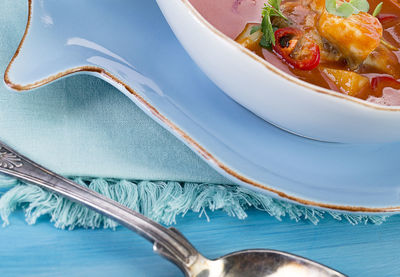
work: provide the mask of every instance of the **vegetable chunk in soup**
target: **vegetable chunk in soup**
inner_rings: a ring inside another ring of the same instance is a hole
[[[193,6],[213,25],[222,32],[246,48],[260,56],[285,72],[310,83],[368,101],[384,105],[400,105],[400,66],[399,62],[400,52],[400,4],[395,0],[340,0],[199,0],[190,0]]]

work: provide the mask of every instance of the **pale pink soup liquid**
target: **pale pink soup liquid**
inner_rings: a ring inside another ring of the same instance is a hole
[[[205,18],[214,26],[219,30],[233,39],[235,39],[243,30],[246,24],[250,22],[259,23],[261,20],[261,11],[265,1],[259,0],[190,0],[191,4],[199,11],[201,15]]]

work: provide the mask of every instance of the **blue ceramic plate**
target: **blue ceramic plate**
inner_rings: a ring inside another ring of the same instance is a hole
[[[41,86],[65,76],[78,73],[92,74],[112,84],[125,94],[155,120],[179,138],[218,171],[241,185],[273,196],[303,204],[337,210],[356,212],[400,212],[400,144],[356,145],[327,143],[310,140],[288,133],[269,124],[234,102],[213,84],[195,65],[175,38],[154,1],[132,0],[84,0],[31,0],[28,25],[24,38],[5,75],[6,84],[16,90],[28,90]]]

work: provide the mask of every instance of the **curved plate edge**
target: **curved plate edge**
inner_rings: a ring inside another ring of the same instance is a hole
[[[223,175],[239,184],[251,189],[256,190],[280,199],[292,202],[297,204],[331,210],[355,213],[393,213],[400,212],[400,206],[382,207],[346,206],[328,203],[321,203],[316,201],[304,199],[286,193],[274,188],[267,184],[260,183],[242,175],[220,161],[209,152],[206,149],[177,126],[147,101],[137,92],[118,78],[104,69],[96,66],[83,66],[71,68],[65,71],[59,72],[44,79],[30,84],[21,85],[11,81],[8,74],[15,60],[19,54],[29,30],[32,12],[32,4],[33,0],[28,0],[29,9],[28,10],[28,18],[25,31],[20,43],[5,71],[4,78],[5,84],[10,88],[16,91],[24,91],[34,89],[48,84],[61,78],[77,73],[85,73],[94,75],[110,83],[125,94],[152,118],[178,138],[190,148],[213,168]]]

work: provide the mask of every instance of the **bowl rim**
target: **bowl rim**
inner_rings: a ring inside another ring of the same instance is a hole
[[[297,85],[317,93],[328,95],[344,100],[350,101],[358,106],[362,106],[376,110],[383,111],[387,111],[396,112],[400,111],[400,105],[392,106],[386,106],[370,102],[332,90],[324,88],[318,86],[299,79],[293,76],[292,76],[273,65],[266,60],[260,57],[251,51],[237,43],[232,39],[219,30],[211,24],[208,20],[204,18],[196,8],[191,4],[190,0],[180,0],[187,8],[192,16],[200,22],[201,24],[212,32],[226,43],[229,43],[230,45],[246,55],[253,60],[260,63],[270,71],[279,76]]]
[[[32,15],[33,0],[28,0],[28,17],[24,34],[11,60],[8,65],[4,74],[4,81],[7,86],[16,91],[24,91],[29,90],[43,86],[63,77],[80,72],[87,72],[97,74],[110,81],[121,86],[134,98],[141,104],[157,119],[168,128],[180,139],[189,146],[195,152],[205,160],[217,170],[226,175],[233,177],[240,182],[254,188],[268,192],[271,196],[273,195],[287,201],[302,205],[311,206],[324,209],[353,213],[390,213],[400,212],[400,206],[376,207],[371,207],[344,205],[319,202],[302,198],[297,196],[291,195],[272,187],[270,184],[265,184],[253,180],[232,169],[215,157],[204,147],[175,124],[148,102],[141,95],[128,85],[118,78],[101,67],[95,66],[82,66],[68,69],[50,76],[44,79],[35,82],[31,84],[23,85],[12,82],[9,76],[9,72],[16,58],[18,57],[30,27]],[[179,0],[190,5],[191,9],[195,8],[186,0]],[[232,39],[226,37],[227,41]]]

